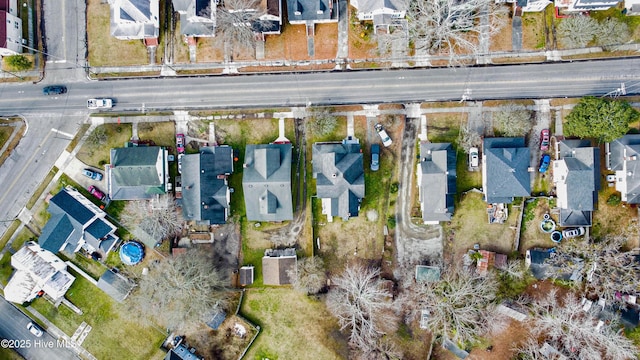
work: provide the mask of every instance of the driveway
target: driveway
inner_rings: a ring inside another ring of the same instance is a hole
[[[82,170],[86,168],[98,171],[104,175],[104,169],[96,169],[92,167],[85,164],[79,160],[77,158],[73,157],[64,169],[64,173],[75,181],[84,188],[87,189],[91,185],[98,187],[101,191],[105,192],[106,188],[106,181],[103,177],[103,180],[99,181],[94,180],[87,177],[82,174]]]
[[[412,118],[407,118],[402,141],[402,147],[400,176],[396,214],[396,244],[397,258],[400,268],[421,263],[428,259],[437,260],[442,257],[442,228],[438,225],[422,225],[414,224],[410,216],[412,204],[411,191],[414,185],[415,173],[415,162],[416,136],[419,126],[420,119]]]

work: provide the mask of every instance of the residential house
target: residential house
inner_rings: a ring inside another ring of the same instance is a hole
[[[557,8],[564,12],[580,12],[602,10],[606,10],[615,6],[621,1],[619,0],[555,0],[554,3],[556,8]]]
[[[316,180],[316,188],[317,196],[322,202],[322,213],[327,215],[328,221],[332,221],[333,216],[338,216],[345,220],[358,215],[361,201],[365,194],[363,158],[358,140],[350,137],[340,142],[315,143],[312,147],[313,165],[313,176]]]
[[[522,136],[518,138],[485,138],[483,143],[482,172],[484,197],[487,203],[511,203],[515,197],[525,197],[530,195],[530,176],[529,172],[530,156],[530,152],[529,148],[525,146],[525,140]]]
[[[145,39],[157,39],[159,35],[159,0],[108,0],[110,5],[111,15],[111,35],[116,38],[122,40]]]
[[[66,271],[66,263],[52,253],[42,248],[37,244],[33,242],[27,242],[21,249],[11,256],[11,266],[16,270],[4,290],[4,296],[6,300],[20,304],[30,301],[40,294],[45,293],[56,302],[61,300],[76,278]]]
[[[247,219],[251,221],[278,221],[293,220],[293,215],[291,183],[292,144],[278,144],[246,145],[245,159],[243,175],[243,187]]]
[[[169,179],[168,162],[168,152],[164,147],[152,146],[130,146],[130,147],[111,149],[110,154],[110,163],[105,168],[108,195],[113,200],[135,200],[150,199],[158,195],[166,194],[168,190]]]
[[[38,241],[40,247],[53,253],[64,251],[68,253],[73,253],[83,249],[89,253],[97,252],[103,259],[112,250],[115,244],[119,239],[115,233],[117,228],[107,220],[106,213],[73,188],[68,187],[63,189],[50,199],[48,209],[51,216],[43,229]]]
[[[264,35],[273,35],[281,33],[282,23],[282,0],[261,0],[261,5],[267,12],[259,18],[259,21],[253,23],[252,28],[255,33],[262,35],[264,41]]]
[[[201,147],[199,154],[186,154],[182,159],[182,209],[185,220],[193,220],[202,224],[224,224],[228,216],[230,201],[230,190],[228,186],[227,178],[233,171],[233,148],[226,146]]]
[[[357,10],[357,18],[361,21],[373,21],[374,29],[374,33],[377,33],[378,29],[380,28],[388,31],[389,27],[395,20],[405,18],[408,5],[408,0],[350,0],[350,5]]]
[[[338,8],[336,0],[287,0],[288,16],[289,24],[305,24],[309,26],[318,23],[338,22]]]
[[[217,8],[215,0],[172,0],[174,10],[180,14],[180,33],[186,37],[211,37],[215,36],[216,18],[216,10]]]
[[[507,255],[493,252],[485,250],[479,250],[477,251],[480,255],[480,256],[476,264],[476,272],[481,276],[485,276],[488,272],[490,268],[494,267],[498,268],[502,268],[506,267],[507,263]]]
[[[640,15],[640,0],[626,0],[624,1],[626,13],[627,16],[635,16]]]
[[[622,201],[631,204],[640,204],[640,134],[629,134],[617,139],[610,143],[605,144],[606,160],[607,170],[615,171],[615,189],[620,192]]]
[[[22,52],[22,21],[18,16],[18,9],[17,0],[0,0],[0,57],[8,56],[18,54]]]
[[[549,5],[554,2],[551,0],[496,0],[497,3],[511,3],[515,5],[515,9],[514,13],[520,16],[522,12],[539,12],[545,9]]]
[[[556,188],[557,198],[557,206],[560,210],[559,226],[592,226],[592,213],[597,205],[598,191],[600,187],[600,155],[599,148],[591,146],[590,140],[564,140],[556,143],[557,159],[553,163],[553,182]]]
[[[281,249],[283,250],[273,249],[269,249],[265,250],[265,254],[262,260],[263,284],[266,285],[282,285],[291,284],[291,280],[288,273],[291,270],[295,271],[297,262],[297,256],[294,248]]]
[[[135,287],[135,283],[124,276],[109,269],[102,274],[97,283],[97,287],[99,288],[108,295],[115,300],[121,303],[123,302],[133,289]]]
[[[454,197],[456,193],[456,153],[450,143],[427,143],[425,142],[420,144],[420,160],[417,170],[417,181],[419,185],[419,198],[423,222],[426,224],[437,224],[441,221],[450,221],[454,211]]]

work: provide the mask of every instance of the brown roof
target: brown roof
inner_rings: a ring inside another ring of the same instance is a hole
[[[496,253],[485,250],[480,250],[478,251],[482,256],[482,258],[477,261],[477,271],[479,275],[486,275],[487,272],[490,267],[494,266]]]
[[[295,267],[297,260],[295,255],[293,256],[286,256],[278,257],[264,256],[262,260],[263,270],[263,285],[283,285],[290,284],[291,280],[287,274],[287,270]]]

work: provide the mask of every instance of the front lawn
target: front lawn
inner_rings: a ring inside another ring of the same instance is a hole
[[[268,289],[251,289],[246,291],[241,313],[251,321],[261,326],[262,331],[248,352],[245,359],[307,359],[322,360],[327,359],[348,358],[346,339],[338,330],[337,321],[327,312],[324,302],[313,299],[287,288],[270,288]]]
[[[13,269],[11,265],[11,253],[7,252],[6,251],[0,260],[0,282],[5,287],[8,282],[9,278],[10,278],[13,271]]]
[[[161,146],[174,148],[176,147],[175,128],[175,123],[171,121],[167,122],[142,122],[138,124],[138,135],[141,140],[153,140],[157,146]]]
[[[125,143],[131,139],[132,133],[132,129],[131,124],[104,124],[95,128],[103,127],[107,141],[104,144],[94,145],[87,141],[82,146],[76,156],[79,160],[88,165],[98,168],[103,168],[103,165],[110,162],[110,149],[123,147]]]

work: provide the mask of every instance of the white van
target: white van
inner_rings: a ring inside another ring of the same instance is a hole
[[[382,142],[385,147],[389,147],[392,143],[392,141],[384,129],[382,125],[378,123],[374,127],[377,132],[382,140]]]

